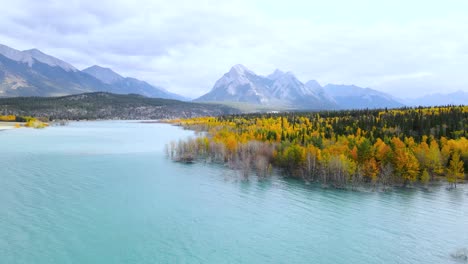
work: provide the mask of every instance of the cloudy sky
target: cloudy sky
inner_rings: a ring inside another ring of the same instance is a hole
[[[0,18],[0,43],[19,49],[36,48],[70,63],[80,69],[96,64],[109,67],[125,76],[136,77],[185,96],[196,97],[210,90],[217,79],[233,65],[240,63],[259,74],[266,75],[278,68],[285,71],[291,71],[304,82],[313,78],[323,85],[328,83],[351,84],[378,89],[400,97],[410,97],[437,92],[468,91],[468,0],[433,1],[429,0],[352,0],[333,0],[321,1],[299,0],[280,1],[264,0],[169,0],[84,0],[80,1],[44,0],[0,0],[2,11]]]

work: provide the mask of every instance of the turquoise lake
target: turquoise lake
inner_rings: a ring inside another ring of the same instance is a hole
[[[386,192],[358,192],[328,189],[277,176],[262,181],[252,176],[246,181],[236,172],[219,165],[199,163],[189,165],[174,163],[166,158],[163,151],[165,144],[172,140],[194,136],[193,132],[165,124],[148,124],[120,121],[101,122],[75,122],[63,127],[51,127],[43,130],[23,129],[0,131],[0,263],[289,263],[461,263],[452,258],[450,254],[461,248],[468,248],[468,186],[461,185],[457,190],[447,191],[443,185],[427,191],[415,189]]]

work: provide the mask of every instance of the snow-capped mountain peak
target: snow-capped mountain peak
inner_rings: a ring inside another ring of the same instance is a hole
[[[267,83],[259,76],[241,64],[237,64],[232,67],[229,72],[225,73],[215,84],[210,92],[195,100],[198,101],[223,101],[246,102],[258,104],[263,104],[268,102],[268,98]]]
[[[274,96],[283,99],[297,99],[300,97],[308,95],[313,95],[313,93],[304,86],[304,84],[297,79],[292,72],[286,72],[286,73],[279,71],[275,71],[274,73],[269,76],[274,76],[274,82],[272,86],[272,92]]]
[[[335,106],[333,102],[325,100],[323,103],[320,97],[316,96],[312,90],[308,88],[294,76],[293,72],[284,72],[280,70],[276,70],[271,74],[266,77],[258,75],[239,64],[232,67],[230,71],[217,81],[211,91],[205,95],[195,100],[198,101],[224,101],[245,102],[266,105],[277,105],[288,106],[294,108],[300,108],[319,109],[325,107],[332,108]]]
[[[199,98],[195,101],[220,101],[243,102],[273,106],[280,106],[297,109],[339,109],[391,107],[399,107],[403,105],[386,93],[368,88],[363,88],[353,85],[329,85],[322,87],[316,80],[310,80],[304,84],[291,72],[284,72],[278,69],[265,77],[254,73],[242,65],[239,64],[234,66],[216,82],[213,88],[210,92]]]
[[[284,72],[278,69],[276,69],[273,73],[267,76],[268,79],[275,80],[281,77],[285,74]]]
[[[324,88],[315,80],[310,80],[306,82],[305,85],[307,87],[310,89],[315,90],[315,89]]]
[[[241,64],[236,64],[230,69],[229,73],[230,75],[239,76],[245,75],[246,73],[255,74],[243,65]]]

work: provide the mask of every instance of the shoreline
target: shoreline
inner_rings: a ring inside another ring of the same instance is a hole
[[[425,186],[442,179],[448,182],[450,190],[459,184],[467,182],[462,155],[466,154],[466,138],[462,136],[453,138],[442,135],[413,137],[402,139],[401,133],[395,134],[381,133],[374,124],[371,130],[372,137],[366,137],[354,119],[363,119],[358,115],[337,112],[336,116],[326,116],[327,119],[307,113],[299,114],[284,114],[275,116],[265,115],[247,115],[212,118],[195,118],[172,123],[193,131],[202,131],[206,133],[204,137],[189,138],[184,141],[170,142],[166,147],[166,151],[173,160],[185,163],[205,159],[211,162],[217,162],[233,169],[240,170],[246,177],[252,172],[256,171],[263,177],[267,177],[272,168],[282,170],[284,175],[301,179],[307,183],[318,182],[337,188],[343,188],[367,185],[373,188],[387,188],[397,186],[407,187],[415,184]],[[391,120],[393,126],[400,126],[402,122],[407,129],[406,134],[412,134],[411,124],[406,124],[403,119],[393,120],[388,112],[372,112],[368,118],[371,125],[375,116],[384,116],[383,121],[379,118],[379,126],[383,128],[382,122]],[[348,125],[352,119],[355,132],[350,133],[350,128],[337,123],[336,117]],[[452,118],[447,108],[438,108],[439,113]],[[424,131],[429,131],[429,127],[433,128],[435,121],[442,122],[440,119],[427,124]],[[407,110],[404,116],[410,116],[416,113],[412,110]],[[329,130],[327,134],[323,131],[325,126]],[[422,112],[416,115],[427,116]]]
[[[15,129],[16,128],[16,124],[19,124],[16,122],[0,122],[0,131],[7,130]]]

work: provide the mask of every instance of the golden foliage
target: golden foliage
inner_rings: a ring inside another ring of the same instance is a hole
[[[395,183],[408,184],[419,180],[425,183],[429,180],[434,180],[436,175],[457,175],[456,180],[464,177],[463,164],[468,158],[468,141],[465,137],[467,129],[465,123],[468,111],[467,105],[458,107],[434,107],[411,109],[401,109],[377,111],[375,115],[362,112],[363,117],[351,112],[343,112],[339,114],[327,113],[304,113],[268,114],[246,115],[219,117],[202,117],[175,121],[173,122],[189,128],[199,129],[208,132],[209,137],[203,139],[205,147],[212,143],[222,145],[226,155],[225,160],[230,160],[250,142],[262,142],[271,147],[271,162],[278,167],[285,170],[291,174],[300,175],[305,178],[316,179],[328,174],[336,173],[340,175],[335,181],[362,179],[366,181],[388,183],[390,178]],[[455,114],[461,121],[447,125],[450,119],[440,117]],[[413,130],[432,122],[426,122],[427,117],[440,123],[420,130]],[[394,175],[389,178],[389,171]]]

